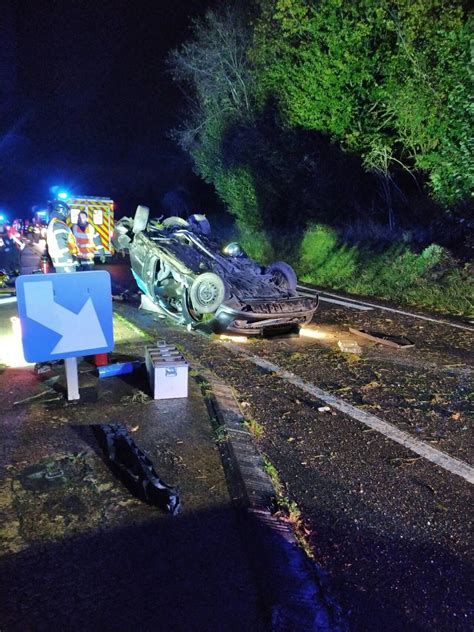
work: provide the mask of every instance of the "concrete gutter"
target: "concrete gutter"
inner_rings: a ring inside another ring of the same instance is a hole
[[[321,573],[306,555],[298,543],[291,525],[275,516],[272,510],[275,504],[276,492],[271,479],[264,469],[264,462],[254,443],[252,436],[243,424],[244,417],[230,388],[227,384],[195,362],[194,364],[211,392],[211,412],[221,428],[225,429],[224,439],[220,444],[222,460],[233,503],[239,511],[242,534],[256,578],[264,608],[270,615],[272,632],[288,632],[296,630],[319,632],[342,630],[342,626],[337,621],[329,600],[325,595]]]

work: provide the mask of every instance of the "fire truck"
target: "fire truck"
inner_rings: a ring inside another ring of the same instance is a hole
[[[111,256],[114,252],[112,244],[112,240],[114,228],[114,203],[111,199],[102,197],[82,196],[73,196],[66,201],[71,210],[70,219],[71,225],[77,224],[79,212],[87,212],[88,221],[96,230],[100,237],[106,256]]]

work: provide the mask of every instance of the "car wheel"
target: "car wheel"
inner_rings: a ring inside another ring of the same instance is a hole
[[[281,288],[292,290],[296,290],[297,282],[297,277],[295,272],[291,266],[285,262],[279,261],[268,266],[265,271],[266,273],[271,275],[275,284]]]
[[[217,274],[210,272],[206,272],[196,277],[193,282],[190,289],[189,296],[193,310],[198,314],[209,314],[215,312],[221,304],[225,297],[225,287],[223,281]]]
[[[170,216],[172,217],[165,218],[162,223],[163,228],[167,229],[172,228],[184,228],[189,226],[189,223],[184,219],[180,217],[176,216]]]

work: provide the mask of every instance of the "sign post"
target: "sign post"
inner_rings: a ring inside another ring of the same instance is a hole
[[[78,274],[63,273],[48,275],[26,275],[18,277],[16,281],[18,308],[22,331],[22,341],[25,359],[29,362],[42,362],[64,359],[69,400],[79,399],[77,357],[81,355],[91,355],[110,352],[114,347],[110,274],[105,271],[78,272]]]
[[[65,368],[66,379],[67,389],[67,396],[68,400],[73,400],[80,399],[79,388],[78,375],[78,371],[77,358],[67,358],[64,360]]]

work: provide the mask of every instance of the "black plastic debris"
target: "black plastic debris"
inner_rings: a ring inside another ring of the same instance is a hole
[[[129,302],[134,300],[138,298],[139,296],[138,292],[133,292],[127,289],[123,291],[112,295],[112,299],[113,301],[122,302]]]
[[[113,471],[133,494],[149,504],[154,505],[174,515],[178,513],[180,506],[179,496],[175,489],[160,480],[150,460],[136,444],[124,426],[120,424],[109,424],[105,425],[93,425],[92,428],[99,443]]]
[[[384,345],[390,347],[400,349],[413,347],[415,343],[401,335],[393,335],[375,331],[360,330],[355,328],[349,327],[349,331],[355,335],[359,336]]]
[[[267,339],[275,337],[299,337],[300,325],[296,323],[281,323],[279,324],[270,325],[262,327],[262,337]]]

